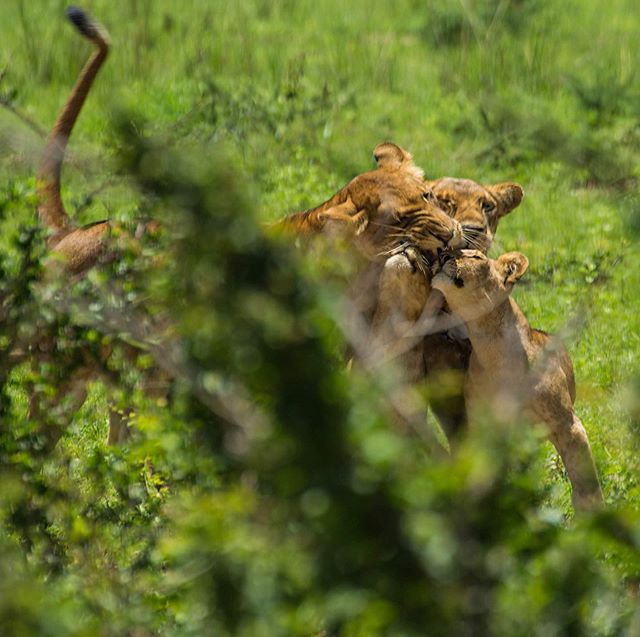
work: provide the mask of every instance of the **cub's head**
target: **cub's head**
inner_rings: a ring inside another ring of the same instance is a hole
[[[427,181],[426,185],[431,189],[435,203],[453,218],[458,221],[463,229],[466,247],[487,252],[493,240],[500,219],[508,214],[520,204],[524,195],[522,187],[515,183],[502,183],[491,185],[483,185],[471,180],[445,177],[432,181]]]
[[[478,250],[462,250],[456,253],[447,254],[441,258],[440,270],[432,280],[432,287],[441,291],[452,311],[466,321],[475,319],[483,315],[507,299],[514,285],[524,274],[528,267],[528,258],[517,251],[504,254],[494,261]]]

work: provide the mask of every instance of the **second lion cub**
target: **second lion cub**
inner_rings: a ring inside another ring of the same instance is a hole
[[[573,488],[572,499],[576,508],[585,509],[601,504],[603,499],[586,431],[574,410],[575,384],[572,363],[566,350],[555,343],[550,335],[532,328],[516,303],[510,296],[511,289],[529,267],[527,257],[518,252],[506,253],[494,261],[477,250],[462,250],[458,254],[444,257],[441,270],[432,281],[432,287],[442,292],[449,306],[466,324],[472,348],[469,368],[465,383],[465,395],[471,419],[483,412],[498,423],[511,424],[521,418],[546,424],[549,437],[561,456]]]

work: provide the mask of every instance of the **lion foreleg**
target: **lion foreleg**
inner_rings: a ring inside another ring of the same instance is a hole
[[[334,221],[345,224],[353,230],[356,235],[361,234],[368,225],[369,217],[367,209],[359,209],[349,197],[345,202],[328,208],[318,213],[323,224],[327,222]]]
[[[390,391],[393,404],[397,407],[395,417],[399,426],[418,433],[433,454],[443,453],[443,449],[432,430],[427,425],[427,411],[425,398],[422,394],[420,383],[426,378],[421,333],[416,333],[415,327],[429,294],[430,287],[423,273],[415,264],[418,255],[410,248],[391,257],[385,263],[378,286],[378,304],[372,323],[370,339],[374,366],[381,370],[385,378],[394,378]]]

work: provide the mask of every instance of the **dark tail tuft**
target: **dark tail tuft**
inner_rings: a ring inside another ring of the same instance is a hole
[[[92,39],[99,37],[98,29],[96,23],[90,18],[86,12],[78,7],[72,6],[67,8],[66,13],[67,17],[83,36]]]

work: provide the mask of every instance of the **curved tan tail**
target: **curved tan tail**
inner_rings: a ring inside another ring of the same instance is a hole
[[[38,174],[38,214],[43,223],[55,233],[52,239],[55,244],[70,230],[70,220],[62,201],[60,190],[61,170],[67,143],[75,123],[95,78],[100,68],[108,55],[110,43],[108,34],[101,25],[94,21],[82,10],[76,7],[69,7],[66,12],[68,18],[82,35],[95,44],[97,48],[82,70],[66,103],[60,112],[50,134],[44,150]]]

